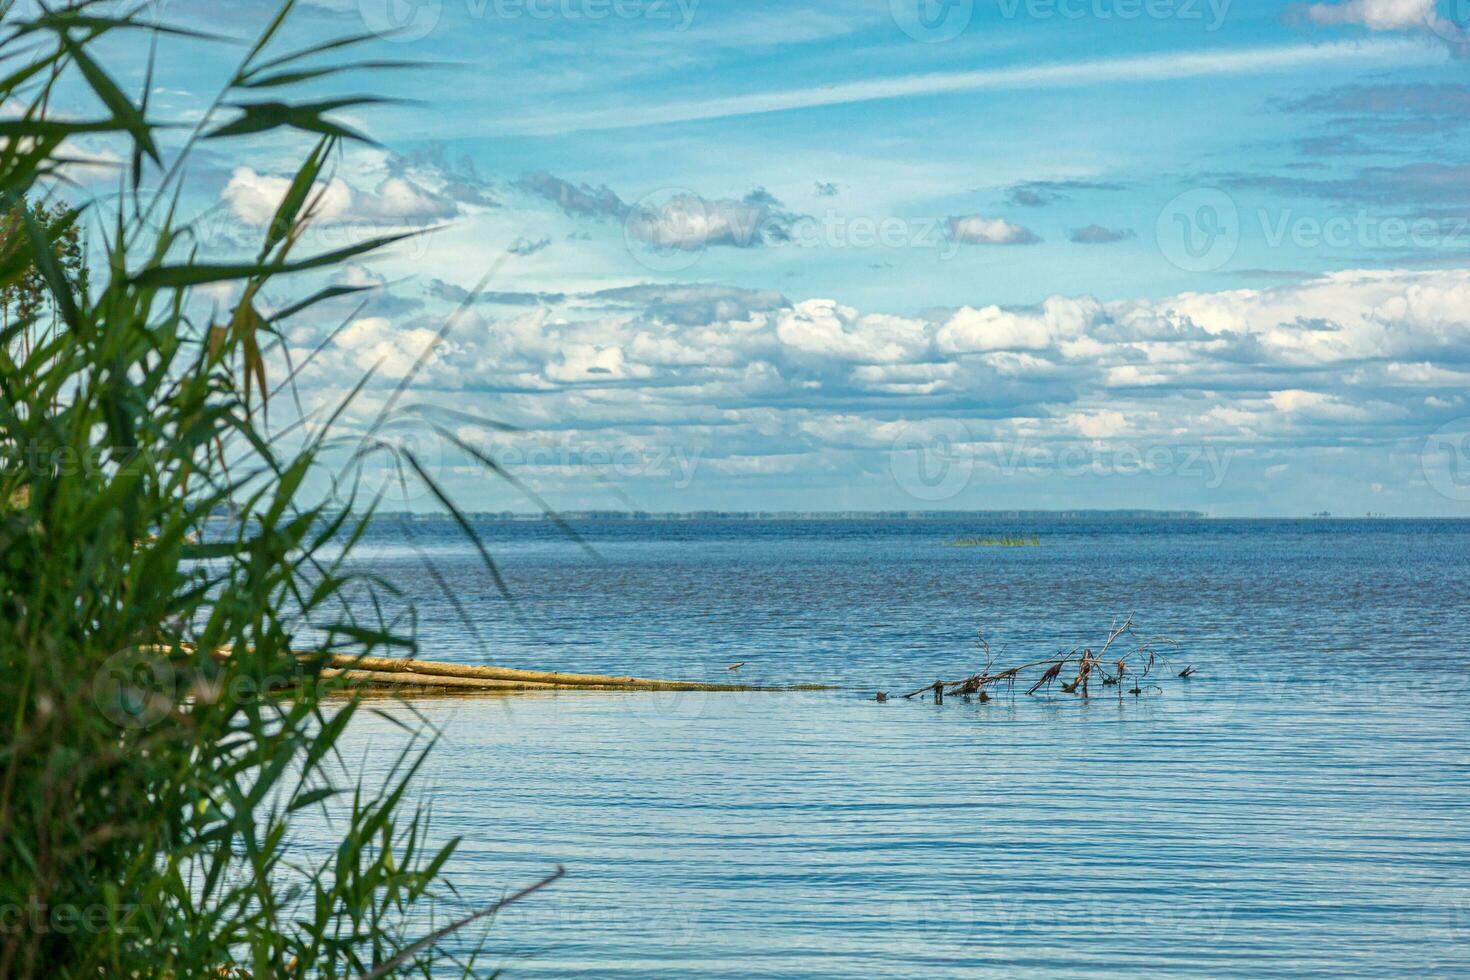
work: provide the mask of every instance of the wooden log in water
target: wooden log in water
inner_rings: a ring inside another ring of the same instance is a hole
[[[749,691],[762,689],[755,686],[655,679],[637,677],[537,671],[491,666],[457,664],[402,658],[358,657],[337,653],[331,657],[331,669],[374,674],[410,675],[416,678],[456,679],[501,682],[493,686],[523,685],[526,689],[549,688],[579,688],[672,691]]]
[[[324,678],[339,678],[362,684],[396,688],[428,687],[479,690],[518,691],[556,689],[558,685],[533,682],[458,677],[416,673],[332,668],[322,668],[320,676]]]
[[[811,684],[776,686],[729,684],[623,676],[554,672],[481,665],[471,665],[414,659],[331,654],[321,672],[323,678],[341,677],[361,683],[399,688],[424,687],[514,691],[519,690],[572,690],[713,691],[731,692],[752,691],[800,691],[835,690],[832,686]],[[215,659],[223,661],[232,655],[231,647],[225,646],[215,650]],[[297,657],[304,661],[314,659],[316,655],[301,653]]]

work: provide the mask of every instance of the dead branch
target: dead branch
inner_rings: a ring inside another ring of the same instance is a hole
[[[903,695],[906,700],[922,694],[932,694],[936,703],[942,703],[945,695],[977,696],[982,700],[989,700],[988,689],[1004,684],[1011,688],[1023,675],[1040,670],[1025,693],[1031,696],[1057,682],[1063,692],[1088,698],[1092,681],[1099,680],[1104,687],[1118,687],[1120,696],[1125,692],[1136,696],[1150,690],[1160,690],[1155,684],[1144,685],[1142,680],[1150,675],[1157,663],[1169,663],[1154,647],[1160,645],[1178,648],[1178,641],[1162,636],[1139,637],[1134,632],[1134,615],[1130,613],[1119,623],[1115,620],[1097,651],[1088,648],[1059,651],[1056,655],[996,670],[985,631],[977,631],[978,643],[986,657],[985,667],[979,672],[951,681],[937,680]],[[1060,681],[1062,671],[1075,662],[1077,670],[1070,681]],[[1133,678],[1135,683],[1126,690],[1121,683],[1125,676]],[[1194,672],[1190,666],[1179,676],[1188,677]],[[1110,650],[1114,659],[1104,661]]]

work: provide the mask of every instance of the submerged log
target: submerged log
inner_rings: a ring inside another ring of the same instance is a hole
[[[452,679],[499,682],[491,686],[537,688],[578,688],[671,691],[740,691],[771,690],[757,686],[656,679],[639,677],[538,671],[492,666],[456,664],[403,658],[357,657],[338,653],[331,658],[331,669],[368,674],[410,675],[415,678]],[[794,689],[820,689],[819,685],[809,685]]]
[[[400,658],[330,654],[320,672],[322,677],[347,679],[366,686],[475,689],[510,691],[533,690],[567,690],[716,691],[725,692],[834,690],[832,686],[815,684],[768,686],[659,679],[628,676],[556,672]],[[224,661],[232,655],[231,647],[223,646],[214,651],[214,659]],[[303,662],[315,659],[321,655],[298,653],[297,658]]]
[[[558,685],[519,681],[510,681],[385,671],[329,668],[322,668],[320,677],[330,679],[339,678],[363,684],[396,688],[421,687],[514,691],[556,689]]]

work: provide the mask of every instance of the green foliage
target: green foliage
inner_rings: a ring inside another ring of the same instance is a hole
[[[29,242],[25,227],[29,221],[39,226],[43,238],[51,243],[55,262],[78,287],[78,291],[86,291],[86,275],[80,226],[75,220],[75,213],[63,203],[33,204],[23,197],[10,210],[0,216],[0,266],[7,265],[12,258],[20,265],[19,277],[0,286],[0,324],[8,326],[12,319],[38,318],[47,307],[47,285],[39,265],[25,257]]]
[[[259,301],[267,282],[306,269],[323,269],[391,241],[385,238],[319,255],[294,255],[316,204],[318,176],[346,131],[328,113],[366,100],[300,103],[230,100],[261,86],[276,94],[331,71],[302,61],[351,49],[355,38],[282,57],[266,55],[290,4],[248,53],[215,110],[186,138],[168,167],[163,129],[149,115],[146,94],[132,99],[92,54],[105,35],[150,35],[188,44],[208,42],[85,2],[0,26],[0,104],[24,107],[0,122],[0,294],[6,309],[0,345],[0,720],[0,977],[417,976],[445,966],[444,932],[429,933],[428,904],[447,893],[441,873],[455,845],[428,847],[423,813],[404,800],[427,747],[417,740],[382,788],[357,786],[333,751],[360,705],[317,677],[326,656],[415,649],[402,623],[357,617],[390,584],[354,576],[346,562],[375,501],[358,499],[362,461],[385,450],[383,440],[334,437],[330,418],[285,443],[264,428],[269,352],[283,320],[342,290],[325,290],[270,315]],[[317,139],[252,262],[204,264],[172,214],[181,160],[197,142],[296,129]],[[105,218],[105,248],[86,279],[76,213],[60,200],[70,137],[96,133],[130,148],[129,189]],[[293,820],[330,806],[336,840],[320,848],[289,847]],[[237,298],[223,316],[196,321],[187,289],[209,282],[231,284]],[[80,86],[96,98],[95,116],[48,118],[46,108],[58,85]],[[334,470],[334,506],[309,500],[304,489],[345,446],[351,464]],[[210,512],[227,505],[240,519],[209,523]],[[297,641],[309,627],[318,641],[303,655]]]

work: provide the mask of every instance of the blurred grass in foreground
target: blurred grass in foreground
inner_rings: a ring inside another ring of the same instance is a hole
[[[6,308],[0,338],[0,707],[6,727],[0,755],[0,977],[375,976],[475,971],[474,939],[443,948],[460,921],[433,933],[433,903],[455,895],[442,875],[455,846],[426,847],[426,813],[404,797],[432,739],[425,727],[382,786],[360,786],[335,752],[360,703],[333,698],[316,675],[326,656],[413,653],[412,619],[385,622],[376,600],[392,583],[350,574],[345,565],[376,501],[361,490],[364,465],[388,461],[454,508],[417,457],[380,437],[410,374],[372,425],[349,438],[336,432],[343,412],[368,379],[331,412],[272,434],[265,421],[270,396],[293,381],[267,376],[285,323],[356,287],[332,286],[266,311],[265,284],[297,272],[330,269],[402,238],[391,234],[319,254],[298,254],[339,142],[359,138],[332,117],[377,98],[290,99],[297,86],[344,72],[365,36],[330,40],[283,56],[274,51],[289,2],[248,50],[211,110],[192,127],[165,129],[149,115],[148,94],[159,47],[219,43],[103,4],[79,3],[25,17],[0,2],[0,292]],[[176,212],[183,165],[195,146],[297,132],[313,142],[252,259],[206,262]],[[102,245],[83,261],[77,230],[83,214],[62,195],[78,136],[122,148],[121,192],[99,217]],[[104,37],[152,51],[141,96],[127,95],[96,55]],[[336,840],[293,846],[293,818],[311,808],[329,808]],[[196,319],[190,289],[228,286],[226,309]],[[91,114],[50,113],[61,92],[88,94]],[[325,640],[303,659],[292,642],[306,627]],[[330,482],[333,507],[311,501],[304,486]],[[239,519],[203,530],[213,509],[229,508]],[[348,607],[347,589],[368,597]]]

